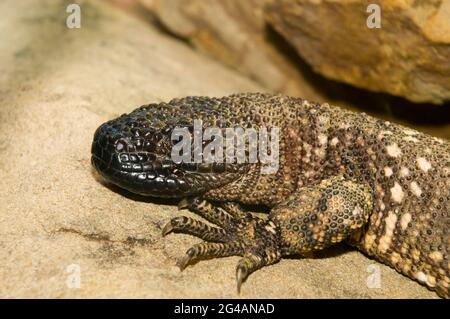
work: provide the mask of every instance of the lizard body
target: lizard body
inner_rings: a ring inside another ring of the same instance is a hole
[[[95,134],[92,149],[92,164],[108,180],[133,192],[155,197],[177,197],[183,199],[180,206],[188,208],[220,227],[215,227],[187,217],[178,217],[171,220],[163,230],[164,234],[175,231],[193,234],[207,241],[190,248],[178,264],[184,268],[191,260],[204,257],[238,255],[243,256],[237,267],[238,289],[248,274],[259,268],[276,262],[285,255],[302,254],[325,248],[343,240],[369,255],[434,290],[442,297],[450,297],[449,227],[450,223],[450,143],[405,127],[374,118],[362,113],[355,113],[325,104],[314,103],[298,98],[256,93],[248,93],[219,98],[199,97],[187,97],[164,103],[146,105],[100,126]],[[171,158],[172,141],[171,134],[175,127],[187,127],[193,135],[192,119],[203,120],[203,127],[230,127],[280,129],[278,170],[271,174],[261,174],[261,163],[175,163]],[[243,211],[237,203],[266,205],[272,209],[267,219],[257,218]]]

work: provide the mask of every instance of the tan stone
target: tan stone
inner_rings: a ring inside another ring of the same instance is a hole
[[[446,0],[438,1],[392,0],[371,1],[349,0],[283,0],[272,3],[266,11],[269,22],[297,49],[298,54],[311,65],[315,71],[329,78],[351,84],[355,86],[377,92],[385,92],[406,98],[414,102],[430,102],[439,104],[446,100],[450,100],[450,2]],[[378,3],[381,8],[381,28],[368,29],[366,21],[370,14],[365,11],[370,3]]]
[[[161,227],[171,218],[179,215],[174,201],[143,198],[105,185],[92,169],[90,163],[90,150],[93,133],[101,123],[142,104],[193,94],[219,96],[242,90],[250,91],[263,90],[257,84],[195,52],[185,44],[159,32],[156,27],[124,13],[102,1],[79,1],[83,15],[81,29],[70,30],[65,27],[65,0],[24,1],[5,0],[0,3],[2,41],[0,45],[0,202],[0,297],[140,297],[209,298],[236,297],[235,268],[238,256],[200,262],[181,272],[174,266],[177,258],[200,239],[176,233],[161,239]],[[381,264],[381,289],[367,289],[367,266],[375,262],[354,251],[337,248],[315,259],[287,259],[252,274],[243,286],[241,297],[248,298],[272,297],[300,298],[323,297],[380,297],[435,298],[436,294]],[[69,288],[70,275],[76,275],[76,265],[80,267],[80,288]]]
[[[155,0],[151,7],[159,18],[162,24],[178,36],[186,39],[202,52],[245,74],[270,90],[291,95],[298,95],[308,99],[322,100],[320,95],[300,70],[298,64],[292,61],[278,49],[270,35],[264,17],[263,8],[275,0],[230,0],[226,1],[216,0],[209,1],[195,0],[186,1],[180,0]]]

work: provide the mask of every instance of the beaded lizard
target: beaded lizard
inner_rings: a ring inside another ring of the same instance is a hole
[[[206,257],[243,256],[236,268],[238,291],[247,276],[258,268],[275,263],[285,256],[294,254],[305,255],[313,251],[323,249],[343,240],[366,254],[436,291],[439,296],[450,298],[449,224],[450,198],[450,142],[360,113],[351,112],[326,104],[319,104],[299,98],[257,93],[245,93],[220,98],[200,97],[178,98],[166,103],[144,105],[129,114],[125,114],[100,126],[95,133],[92,149],[92,163],[101,175],[109,181],[133,192],[149,196],[181,198],[180,207],[190,209],[218,227],[187,217],[175,217],[163,228],[163,236],[173,231],[192,234],[205,240],[189,249],[178,264],[182,270],[190,261]],[[280,128],[278,170],[271,174],[261,174],[261,163],[176,163],[171,158],[172,141],[171,134],[176,126],[187,128],[193,134],[193,119],[203,120],[203,127]],[[259,218],[243,210],[238,203],[263,205],[272,208],[267,218]]]

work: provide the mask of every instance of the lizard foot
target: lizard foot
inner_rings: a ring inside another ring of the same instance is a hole
[[[180,201],[179,208],[188,208],[219,227],[210,226],[204,222],[183,216],[173,218],[162,230],[163,237],[173,231],[194,235],[207,241],[195,245],[188,249],[185,255],[176,263],[182,270],[192,261],[204,258],[212,258],[232,256],[240,256],[244,257],[237,263],[236,272],[237,288],[239,293],[242,284],[250,273],[266,265],[272,264],[280,260],[281,256],[280,243],[280,232],[278,227],[270,220],[257,217],[242,210],[236,203],[228,203],[218,207],[205,200],[198,198],[191,198]]]

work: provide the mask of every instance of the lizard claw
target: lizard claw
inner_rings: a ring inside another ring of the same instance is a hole
[[[178,204],[177,207],[178,205],[178,210],[180,210],[185,209],[189,207],[189,203],[187,198],[183,198]]]
[[[164,237],[173,231],[173,227],[172,222],[168,222],[164,227],[162,231],[162,236]]]
[[[280,258],[279,255],[276,260],[270,260],[266,258],[262,258],[256,255],[250,254],[243,257],[238,263],[236,270],[237,290],[239,294],[240,292],[242,283],[245,281],[249,274],[262,267],[271,263],[272,263]]]
[[[191,247],[182,258],[180,258],[176,264],[180,269],[180,271],[183,271],[186,267],[189,262],[196,254],[196,249],[193,247]]]
[[[181,258],[177,261],[176,266],[179,267],[180,271],[183,271],[186,267],[188,263],[189,259],[185,256]]]
[[[241,288],[241,286],[243,282],[246,278],[248,274],[247,267],[243,264],[239,263],[237,267],[236,272],[237,290],[238,294],[240,294]]]

